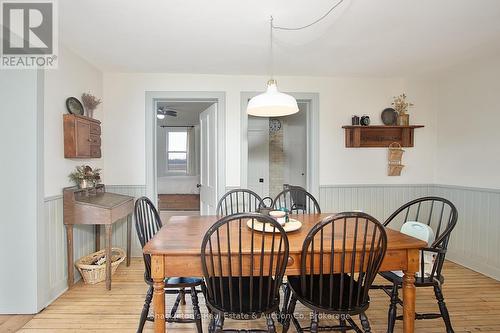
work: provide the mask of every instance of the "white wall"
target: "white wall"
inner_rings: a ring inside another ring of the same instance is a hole
[[[1,135],[0,146],[2,157],[0,163],[3,191],[0,191],[0,209],[1,213],[0,226],[0,262],[2,266],[0,277],[0,313],[37,313],[37,232],[38,220],[43,217],[42,209],[43,201],[42,159],[43,129],[40,125],[43,117],[43,73],[27,70],[0,70],[0,131]]]
[[[43,213],[40,214],[42,220],[38,222],[37,245],[37,259],[38,267],[37,276],[38,290],[37,309],[39,310],[49,304],[67,289],[66,256],[66,244],[62,206],[62,188],[71,185],[68,180],[68,175],[76,165],[87,164],[97,167],[103,167],[102,159],[84,160],[76,159],[72,160],[64,158],[63,121],[62,115],[66,113],[65,99],[71,95],[80,99],[82,93],[90,91],[98,97],[102,97],[102,74],[94,67],[62,45],[59,50],[59,68],[45,71],[45,79],[41,84],[44,88],[44,118],[41,126],[44,130],[43,146],[44,162],[44,172],[40,177],[45,180],[45,188],[42,194],[45,196]],[[93,251],[94,245],[93,226],[89,225],[75,226],[74,235],[74,260]],[[114,228],[114,238],[122,229],[122,225]],[[75,272],[75,277],[79,279],[79,273]],[[100,112],[95,113],[99,119]]]
[[[489,59],[466,64],[452,69],[440,78],[438,88],[439,103],[437,141],[436,182],[440,184],[445,184],[500,189],[500,183],[500,80],[500,56],[495,59]]]
[[[67,113],[65,104],[66,98],[73,96],[81,100],[82,93],[89,91],[100,99],[102,95],[102,73],[96,68],[62,45],[59,49],[59,68],[52,70],[47,70],[45,74],[45,99],[44,103],[45,115],[44,125],[45,131],[45,146],[44,150],[45,162],[45,196],[61,195],[63,187],[72,186],[68,179],[68,174],[72,172],[75,166],[83,164],[103,168],[103,158],[87,160],[79,159],[64,159],[63,115]],[[95,118],[102,119],[102,104],[94,114]],[[107,184],[107,179],[103,176],[103,181]],[[102,170],[105,176],[106,170]]]
[[[320,99],[320,184],[407,183],[433,183],[435,138],[434,128],[435,116],[434,103],[428,99],[434,96],[423,82],[407,82],[401,79],[293,77],[278,77],[279,86],[282,91],[302,92],[319,92]],[[219,75],[104,73],[104,93],[103,138],[104,170],[112,170],[113,174],[106,174],[106,182],[114,184],[144,185],[145,181],[145,91],[226,91],[226,186],[238,186],[240,182],[240,95],[242,91],[260,91],[264,89],[268,77],[258,76],[235,76]],[[403,161],[407,166],[401,177],[387,177],[386,149],[346,149],[344,145],[344,133],[341,126],[349,123],[352,114],[370,114],[374,123],[380,123],[380,112],[389,105],[393,96],[407,91],[410,98],[418,107],[412,111],[412,121],[427,126],[416,131],[416,148],[408,148]]]

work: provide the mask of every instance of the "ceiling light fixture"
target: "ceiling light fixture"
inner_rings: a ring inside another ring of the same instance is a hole
[[[273,19],[271,15],[270,22],[270,54],[271,62],[270,67],[271,77],[267,84],[267,88],[265,92],[254,97],[250,100],[247,106],[247,111],[248,115],[263,117],[273,117],[290,115],[298,112],[299,111],[296,99],[292,96],[278,91],[277,82],[273,77]]]
[[[341,4],[345,0],[339,0],[322,16],[311,23],[304,26],[296,27],[289,27],[275,26],[273,23],[273,17],[270,18],[270,79],[267,83],[267,88],[265,92],[254,97],[248,102],[247,109],[247,114],[249,115],[263,117],[274,117],[290,115],[298,112],[299,111],[296,99],[293,96],[280,92],[277,87],[277,82],[273,77],[274,72],[273,45],[273,29],[284,30],[301,30],[309,27],[319,22],[329,15],[333,10]]]

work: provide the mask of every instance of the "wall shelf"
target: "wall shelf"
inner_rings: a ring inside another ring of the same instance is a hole
[[[345,146],[348,148],[371,148],[382,147],[387,148],[392,142],[398,142],[403,147],[414,147],[414,129],[424,127],[423,125],[395,126],[375,125],[377,126],[342,126],[345,130]]]

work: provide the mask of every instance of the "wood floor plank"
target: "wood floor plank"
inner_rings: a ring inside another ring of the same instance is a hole
[[[35,316],[33,315],[0,315],[0,333],[5,333],[16,332],[21,328],[29,321]]]
[[[26,333],[49,333],[135,332],[147,288],[143,280],[143,265],[141,259],[133,259],[130,267],[120,266],[113,278],[113,288],[110,292],[105,289],[105,284],[87,285],[79,283],[71,290],[62,295],[53,303],[26,323],[20,331]],[[486,332],[491,333],[495,332],[500,333],[500,282],[494,280],[448,261],[445,266],[446,282],[444,286],[445,300],[448,306],[456,333]],[[388,298],[382,291],[374,290],[371,294],[371,304],[368,313],[373,332],[386,332]],[[417,289],[417,312],[438,312],[438,309],[432,289]],[[416,321],[416,333],[437,333],[445,332],[442,320]],[[226,320],[225,328],[265,328],[264,319],[249,322]],[[194,324],[167,324],[168,333],[187,333],[196,332]],[[307,324],[310,317],[307,309],[299,305],[296,312],[302,323]],[[188,305],[180,307],[179,311],[188,316],[193,315],[189,296],[187,296]],[[153,324],[148,322],[143,332],[153,332]],[[173,303],[174,295],[169,295],[166,302],[167,307]],[[207,312],[201,295],[200,306],[205,316]],[[402,323],[398,321],[395,332],[402,332]],[[0,325],[4,325],[9,319],[0,316]],[[205,319],[204,328],[209,323]],[[295,332],[293,326],[289,332]],[[281,326],[277,325],[279,331]]]

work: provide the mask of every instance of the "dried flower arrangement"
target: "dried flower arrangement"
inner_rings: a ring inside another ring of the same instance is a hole
[[[80,188],[94,187],[101,182],[101,176],[100,178],[101,169],[98,168],[94,169],[87,165],[81,165],[76,167],[74,172],[72,172],[69,176],[70,181],[74,182]]]
[[[93,118],[93,114],[94,110],[98,107],[98,105],[102,103],[101,99],[99,99],[93,95],[89,93],[83,93],[81,98],[85,108],[87,112],[87,116]]]
[[[392,105],[396,111],[400,115],[405,115],[408,111],[409,107],[413,107],[414,105],[413,103],[405,101],[407,97],[405,93],[402,94],[394,98]]]

